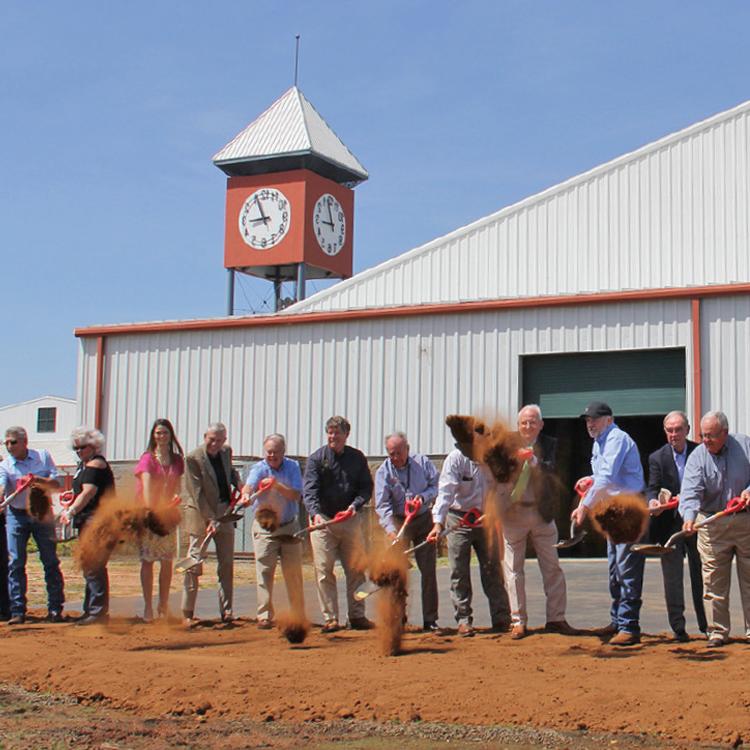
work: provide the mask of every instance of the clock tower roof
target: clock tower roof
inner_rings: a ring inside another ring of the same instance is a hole
[[[292,86],[266,110],[213,156],[213,163],[229,176],[245,176],[297,169],[308,169],[351,188],[369,177],[366,170],[296,86]]]

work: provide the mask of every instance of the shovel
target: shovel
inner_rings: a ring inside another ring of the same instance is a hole
[[[658,544],[635,544],[631,545],[631,550],[646,555],[662,556],[675,550],[675,543],[680,539],[687,535],[687,531],[678,531],[670,537],[664,545]],[[697,530],[724,516],[745,510],[747,503],[739,497],[734,497],[728,503],[726,509],[716,513],[701,522],[696,523],[693,528]]]
[[[456,525],[442,533],[439,538],[442,538],[456,529],[462,527],[476,528],[482,525],[485,516],[477,508],[473,508],[465,513]],[[424,541],[408,549],[404,552],[407,556],[413,553],[429,544],[437,543],[437,540],[433,541],[424,540]]]
[[[17,481],[15,490],[4,498],[0,504],[0,511],[7,507],[14,498],[30,486],[36,477],[32,474],[26,474]]]
[[[570,538],[566,540],[561,540],[553,546],[558,549],[566,549],[576,545],[587,535],[586,531],[576,525],[572,519],[570,529]],[[574,488],[579,497],[579,501],[583,498],[593,483],[592,477],[587,477],[577,481]]]
[[[338,512],[334,517],[326,521],[316,524],[310,525],[294,534],[294,537],[300,539],[310,533],[347,520],[354,515],[354,511],[348,508],[347,510]]]
[[[669,502],[662,504],[657,507],[648,509],[651,516],[655,516],[666,510],[672,510],[677,508],[679,504],[679,497],[673,497]]]
[[[421,497],[417,496],[418,497],[410,497],[405,500],[405,518],[391,546],[396,545],[402,538],[407,526],[416,515],[422,506],[423,502]]]
[[[246,508],[250,506],[261,494],[269,489],[274,485],[276,481],[274,477],[265,477],[259,482],[257,491],[249,497],[247,504],[243,505],[240,510],[236,510],[237,505],[241,497],[240,491],[235,488],[232,494],[232,499],[227,513],[218,519],[218,523],[233,523],[241,519],[244,515]]]
[[[197,557],[193,556],[188,556],[176,562],[174,566],[175,573],[184,573],[198,566],[206,559],[207,555],[208,544],[215,534],[217,530],[213,527],[209,527],[206,534],[197,551]]]

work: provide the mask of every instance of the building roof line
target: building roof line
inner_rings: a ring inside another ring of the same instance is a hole
[[[637,302],[672,299],[693,299],[750,294],[750,282],[729,284],[628,290],[574,294],[475,300],[461,302],[324,311],[302,312],[293,315],[279,314],[252,316],[238,316],[204,319],[180,320],[92,326],[74,329],[74,335],[81,338],[136,334],[276,326],[301,325],[369,319],[487,312],[514,309],[525,309]]]
[[[522,211],[530,206],[543,203],[551,198],[604,173],[609,172],[698,133],[750,110],[750,99],[726,110],[625,153],[514,203],[386,260],[377,265],[359,272],[353,276],[306,298],[285,309],[283,314],[293,314],[306,308],[320,300],[338,293],[381,274],[454,239],[466,235],[487,225]]]

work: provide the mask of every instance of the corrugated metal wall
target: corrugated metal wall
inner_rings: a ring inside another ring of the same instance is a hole
[[[750,280],[750,102],[629,154],[358,275],[293,306],[287,312],[346,309],[620,290],[722,284]]]
[[[440,454],[452,447],[443,419],[447,413],[493,411],[513,415],[519,404],[520,355],[550,352],[602,351],[684,346],[690,372],[690,304],[684,300],[430,316],[229,330],[107,336],[102,427],[108,439],[108,456],[113,459],[134,459],[143,451],[151,421],[159,415],[171,418],[187,450],[198,444],[206,424],[217,419],[226,422],[236,454],[259,454],[263,435],[276,430],[287,434],[290,454],[306,455],[323,442],[323,421],[334,412],[346,415],[353,425],[351,442],[370,455],[382,454],[382,436],[395,429],[406,429],[415,451]],[[93,419],[95,391],[95,341],[82,339],[79,393],[84,422]],[[688,404],[692,404],[692,389],[688,382]]]
[[[706,300],[702,305],[701,317],[704,334],[702,343],[703,381],[703,411],[711,409],[724,411],[730,418],[730,431],[750,433],[750,296],[738,296]]]

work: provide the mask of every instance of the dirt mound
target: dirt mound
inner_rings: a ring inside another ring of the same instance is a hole
[[[648,509],[642,496],[637,494],[620,494],[608,496],[593,507],[592,520],[595,529],[616,544],[625,543],[633,543],[639,540],[645,531],[649,517]]]

